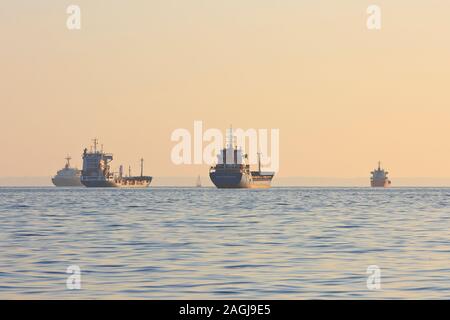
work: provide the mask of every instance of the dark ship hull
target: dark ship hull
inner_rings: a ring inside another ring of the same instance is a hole
[[[389,179],[383,180],[379,180],[371,179],[371,187],[375,187],[384,188],[389,187],[391,185],[391,181],[387,180]]]
[[[145,188],[149,186],[153,178],[148,176],[144,176],[142,177],[130,177],[114,180],[81,180],[82,184],[87,187],[100,188]]]
[[[267,173],[254,172],[250,175],[237,171],[216,170],[216,171],[210,173],[210,178],[214,185],[218,188],[270,188],[272,179],[275,174]]]
[[[117,184],[112,181],[97,181],[92,180],[88,181],[81,181],[83,185],[87,187],[100,188],[113,187],[117,187]]]

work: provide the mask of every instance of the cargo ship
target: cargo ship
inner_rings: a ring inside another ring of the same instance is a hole
[[[70,165],[71,156],[68,156],[65,158],[66,162],[65,167],[57,172],[57,174],[52,178],[52,182],[55,186],[60,187],[78,187],[83,186],[83,185],[80,180],[81,175],[81,171],[76,168],[72,168]]]
[[[260,153],[258,153],[258,171],[250,171],[250,165],[245,163],[245,161],[248,157],[246,154],[242,155],[242,149],[234,145],[232,130],[230,128],[230,133],[229,142],[226,147],[222,149],[220,153],[217,157],[218,160],[216,165],[211,167],[209,173],[210,179],[217,188],[269,188],[275,173],[273,172],[265,172],[261,171]]]
[[[370,181],[371,183],[371,187],[388,187],[391,185],[391,181],[387,178],[388,172],[381,168],[381,164],[382,163],[378,162],[378,168],[371,172],[371,177]]]
[[[118,173],[112,171],[111,168],[110,163],[113,159],[113,154],[103,152],[103,146],[100,151],[97,148],[98,139],[93,139],[94,144],[89,151],[85,148],[82,156],[83,162],[83,167],[80,180],[83,185],[87,187],[110,187],[133,188],[144,188],[149,186],[152,180],[152,176],[143,176],[143,159],[141,159],[141,172],[140,176],[131,176],[131,170],[129,170],[129,175],[124,177],[123,170],[123,166],[121,165]]]

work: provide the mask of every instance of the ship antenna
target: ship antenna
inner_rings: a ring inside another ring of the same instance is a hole
[[[381,170],[381,163],[379,160],[378,165],[378,170]]]
[[[233,132],[232,125],[230,125],[229,134],[229,145],[232,150],[233,148]]]
[[[97,151],[97,148],[98,140],[99,139],[95,138],[92,140],[94,144],[94,153],[98,152]]]
[[[143,164],[144,160],[145,159],[141,158],[141,177],[143,177]]]

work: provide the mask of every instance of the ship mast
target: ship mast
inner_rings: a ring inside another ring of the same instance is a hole
[[[261,152],[259,152],[257,153],[258,157],[258,170],[260,174],[261,172]]]
[[[71,155],[66,155],[68,156],[64,159],[67,161],[66,166],[66,168],[70,168],[70,160],[73,159],[69,156]]]
[[[143,176],[143,164],[144,160],[142,157],[140,161],[141,161],[141,174],[140,174],[142,178]]]
[[[228,136],[229,142],[229,146],[232,150],[233,148],[233,132],[232,125],[230,125],[229,134],[229,138]]]
[[[94,144],[94,153],[97,153],[97,148],[98,140],[99,139],[95,138],[92,140]]]

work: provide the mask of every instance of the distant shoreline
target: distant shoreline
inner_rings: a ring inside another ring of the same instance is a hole
[[[275,177],[272,186],[275,187],[369,187],[369,178],[339,178],[317,177]],[[392,177],[391,179],[393,182],[392,187],[450,187],[450,178],[437,178],[415,177],[408,178]],[[0,187],[50,187],[54,185],[51,182],[51,177],[0,177]],[[195,186],[197,176],[187,177],[159,177],[155,176],[153,181],[151,187],[191,187]],[[201,176],[201,182],[204,187],[214,187],[208,176]]]

